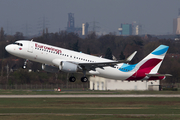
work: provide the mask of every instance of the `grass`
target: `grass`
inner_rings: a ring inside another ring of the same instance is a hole
[[[94,115],[95,116],[90,115],[86,116],[74,115],[60,115],[56,114],[58,115],[36,115],[35,117],[31,115],[25,116],[2,116],[0,119],[2,118],[4,120],[33,120],[31,119],[36,120],[60,120],[58,119],[65,120],[120,120],[118,119],[123,120],[147,120],[145,119],[150,120],[168,120],[176,119],[180,118],[178,116],[176,117],[172,117],[174,118],[167,116],[134,116],[118,115],[110,116]]]
[[[180,119],[180,98],[0,98],[0,120],[25,120],[23,119],[30,120],[47,120],[51,119],[56,120],[62,119],[69,120],[85,120],[83,119],[90,120],[120,120],[118,119],[127,120],[142,120],[146,119],[151,120],[167,120]],[[51,90],[4,90],[0,89],[0,95],[44,95],[49,94],[54,95],[75,94],[180,94],[180,91],[103,91],[75,90],[77,91],[69,90],[63,90],[60,92],[55,92]]]
[[[61,92],[56,92],[52,90],[20,90],[10,89],[12,90],[6,89],[1,89],[0,91],[0,95],[47,95],[47,94],[51,95],[68,94],[180,94],[180,91],[119,91],[121,90],[113,91],[95,91],[79,89],[72,89],[68,90],[63,88]]]
[[[46,120],[50,119],[57,120],[55,119],[78,120],[93,120],[91,119],[98,120],[108,120],[110,119],[115,120],[119,119],[126,120],[139,120],[144,119],[153,120],[160,119],[158,120],[180,119],[180,98],[31,98],[13,98],[7,99],[9,98],[0,99],[0,119],[22,120],[26,119],[29,120],[33,119],[34,120]]]

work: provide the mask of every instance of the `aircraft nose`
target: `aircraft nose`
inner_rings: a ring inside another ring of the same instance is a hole
[[[8,44],[5,48],[5,49],[7,52],[11,52],[12,47],[9,45]]]

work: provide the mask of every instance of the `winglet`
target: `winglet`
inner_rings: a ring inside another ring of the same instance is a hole
[[[127,61],[131,61],[137,52],[136,50],[135,52],[130,55],[126,60]]]

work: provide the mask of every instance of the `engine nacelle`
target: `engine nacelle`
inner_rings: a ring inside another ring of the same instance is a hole
[[[45,70],[43,71],[54,73],[59,71],[60,70],[56,67],[48,65],[42,64],[42,70]]]
[[[67,72],[72,73],[77,72],[78,66],[77,64],[76,66],[76,64],[64,61],[63,60],[60,64],[59,69],[64,72]]]

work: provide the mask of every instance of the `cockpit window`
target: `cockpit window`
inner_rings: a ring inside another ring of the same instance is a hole
[[[23,44],[21,43],[16,42],[13,44],[17,44],[19,46],[23,46]]]

